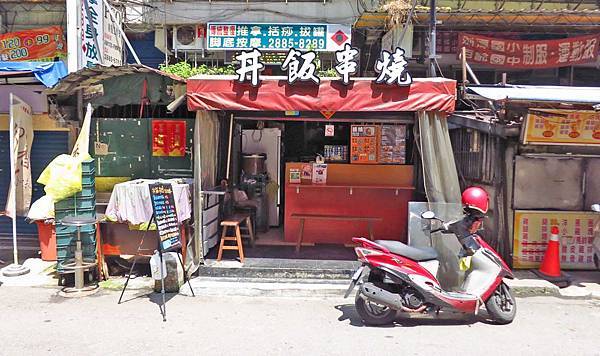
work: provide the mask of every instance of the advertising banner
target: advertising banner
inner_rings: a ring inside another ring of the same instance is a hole
[[[332,52],[343,49],[346,43],[351,44],[351,27],[342,25],[322,24],[273,24],[259,23],[255,24],[247,23],[209,23],[207,27],[207,50],[235,50],[255,48],[259,50],[274,51],[280,51],[294,48],[299,50],[328,51]]]
[[[59,26],[52,26],[43,28],[0,34],[0,61],[53,61],[55,57],[62,58],[66,58],[67,50],[66,41],[63,34],[63,28]]]
[[[32,192],[31,162],[30,157],[34,134],[32,122],[32,107],[13,94],[10,94],[10,98],[11,106],[10,110],[11,164],[11,183],[8,196],[6,208],[6,214],[14,219],[17,216],[26,216],[31,202]]]
[[[590,111],[565,110],[543,109],[531,109],[527,116],[523,141],[524,144],[541,144],[550,145],[554,144],[585,145],[596,145],[600,144],[600,112]]]
[[[594,269],[593,254],[594,224],[599,214],[592,212],[521,211],[515,211],[513,254],[513,268],[538,268],[542,261],[550,236],[551,227],[556,225],[559,229],[560,255],[561,267],[567,269]]]
[[[515,40],[481,36],[468,33],[461,33],[458,40],[459,48],[466,47],[466,60],[471,63],[507,68],[523,69],[534,68],[548,68],[568,66],[596,61],[599,48],[599,35],[592,35],[550,40]]]

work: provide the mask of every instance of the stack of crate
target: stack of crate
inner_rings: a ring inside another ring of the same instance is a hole
[[[58,274],[63,272],[60,266],[60,262],[74,258],[77,236],[77,228],[60,224],[61,220],[68,216],[87,217],[96,217],[95,176],[95,164],[94,160],[82,161],[82,191],[70,197],[55,203],[55,211],[57,250]],[[80,228],[81,232],[82,247],[84,259],[95,259],[96,253],[96,225],[87,225]]]

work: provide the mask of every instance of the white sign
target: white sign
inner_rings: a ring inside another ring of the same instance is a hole
[[[81,45],[81,63],[80,67],[89,67],[103,63],[102,59],[104,40],[103,36],[104,28],[104,8],[102,0],[82,0],[81,15],[81,33],[80,37]]]
[[[117,18],[114,22],[107,8],[105,10],[104,16],[103,39],[103,53],[102,57],[103,61],[103,65],[110,66],[121,66],[123,63],[123,40],[121,36],[119,28],[122,26],[121,12],[114,12]]]
[[[10,97],[10,135],[11,183],[8,196],[6,209],[6,214],[15,220],[15,216],[26,216],[28,210],[31,202],[32,190],[31,163],[30,154],[34,135],[32,121],[32,107],[11,92]]]
[[[333,137],[334,135],[334,125],[325,125],[325,136],[328,137]]]

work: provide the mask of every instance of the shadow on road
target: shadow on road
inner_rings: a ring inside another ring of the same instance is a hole
[[[483,312],[477,316],[457,313],[445,312],[441,312],[438,317],[434,314],[418,314],[398,313],[398,316],[394,324],[381,327],[388,328],[398,326],[407,327],[430,326],[458,326],[471,325],[480,322],[493,325],[494,323],[488,319],[487,313]],[[360,317],[356,311],[354,304],[335,305],[335,309],[343,313],[337,320],[344,321],[348,320],[351,326],[362,327],[369,326],[364,324]]]

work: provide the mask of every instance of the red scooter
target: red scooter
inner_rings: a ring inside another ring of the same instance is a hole
[[[392,323],[395,319],[398,311],[414,313],[439,313],[441,309],[477,315],[480,306],[485,305],[491,318],[499,324],[507,324],[512,322],[516,314],[516,301],[511,289],[503,282],[504,278],[514,278],[510,269],[497,253],[478,235],[472,233],[468,238],[468,243],[461,242],[464,250],[470,257],[470,267],[467,272],[459,293],[444,290],[436,277],[439,265],[438,255],[435,249],[412,247],[397,241],[385,240],[370,241],[364,238],[356,238],[352,240],[362,246],[354,248],[361,265],[355,273],[344,297],[348,297],[358,283],[359,287],[355,301],[356,310],[365,323],[371,325],[383,325]],[[443,225],[440,229],[431,230],[430,236],[441,238],[451,232],[449,229],[453,223],[446,224],[431,211],[422,213],[421,218]]]

